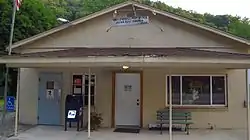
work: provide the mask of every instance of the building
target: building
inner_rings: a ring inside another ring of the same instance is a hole
[[[0,62],[12,67],[20,68],[20,77],[19,122],[26,124],[64,125],[64,102],[67,94],[82,93],[87,97],[88,85],[89,70],[91,74],[91,101],[92,109],[102,114],[104,120],[102,127],[114,127],[118,125],[136,125],[144,127],[156,122],[156,109],[168,107],[169,84],[171,75],[173,109],[178,108],[187,109],[192,112],[193,122],[192,128],[208,128],[212,126],[218,128],[247,128],[247,110],[246,106],[247,96],[247,74],[246,69],[250,67],[250,57],[248,53],[250,44],[248,41],[218,30],[145,5],[132,2],[125,2],[82,18],[13,44],[12,49],[17,54],[10,56],[4,56],[0,58]],[[125,16],[130,17],[137,15],[133,18],[120,19]],[[87,100],[85,100],[86,110],[87,110]],[[73,84],[79,84],[79,79],[81,86]]]

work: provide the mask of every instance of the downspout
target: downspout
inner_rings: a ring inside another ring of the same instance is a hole
[[[249,82],[250,78],[249,71],[250,73],[249,69],[246,69],[246,83],[247,97],[247,140],[250,140],[250,110],[249,112],[250,108],[250,80]]]

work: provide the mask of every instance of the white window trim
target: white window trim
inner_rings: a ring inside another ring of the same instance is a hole
[[[168,84],[169,80],[168,82],[168,76],[170,75],[166,75],[165,80],[165,106],[168,106],[168,88],[169,82]]]
[[[228,106],[228,93],[229,95],[228,88],[228,75],[226,74],[224,78],[224,81],[225,85],[224,83],[225,89],[225,106]]]
[[[71,76],[71,88],[70,86],[71,90],[71,91],[73,95],[73,88],[72,90],[73,80],[73,76],[76,75],[82,75],[83,80],[82,85],[83,88],[85,88],[84,85],[85,87],[85,76],[88,75],[90,75],[88,74],[90,73],[85,72],[86,73],[72,73]],[[94,105],[91,106],[95,106],[96,104],[96,95],[97,91],[95,90],[97,89],[96,86],[97,88],[96,82],[97,84],[96,79],[97,79],[96,76],[97,77],[95,73],[91,73],[90,74],[91,75],[95,75],[95,82],[94,85],[95,85],[94,88]],[[84,91],[83,92],[86,90],[84,89],[83,89]],[[85,96],[85,94],[82,95]],[[83,106],[86,107],[86,105]]]
[[[183,87],[181,86],[180,87],[180,105],[183,105],[183,97],[182,99],[183,90],[182,92]],[[180,85],[183,85],[182,84],[182,80],[183,80],[181,75],[180,77]],[[171,82],[172,82],[172,81],[171,80]]]
[[[227,107],[228,105],[227,97],[228,95],[228,83],[227,74],[172,74],[174,75],[170,74],[172,75],[166,75],[166,100],[165,102],[166,106],[169,106],[168,101],[168,87],[171,88],[167,85],[169,85],[168,81],[168,78],[169,76],[173,77],[174,76],[179,76],[180,78],[180,85],[182,85],[182,77],[185,76],[209,76],[210,78],[210,105],[197,105],[199,104],[191,105],[183,105],[182,102],[182,86],[180,86],[180,104],[171,104],[175,107],[197,107],[195,106],[202,107]],[[225,94],[225,104],[221,105],[223,104],[212,104],[213,100],[212,102],[212,93],[213,95],[212,90],[212,77],[224,77]],[[169,81],[169,82],[173,82],[171,81]]]
[[[210,82],[210,105],[213,105],[213,85],[212,87],[213,83],[213,76],[209,76]],[[225,82],[224,84],[226,84]],[[224,78],[225,80],[225,77]],[[225,92],[225,94],[226,94],[226,93]]]

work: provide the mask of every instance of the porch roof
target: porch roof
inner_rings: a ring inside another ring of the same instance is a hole
[[[17,54],[10,56],[4,56],[1,58],[10,58],[25,57],[34,58],[45,57],[49,58],[58,57],[80,57],[99,56],[136,56],[157,57],[188,57],[197,58],[195,57],[202,58],[219,58],[240,59],[248,59],[250,58],[250,54],[238,53],[221,52],[215,51],[204,50],[188,48],[73,48],[71,49],[60,50],[54,51],[42,52],[23,54]]]
[[[71,48],[73,49],[59,50],[55,51],[43,52],[24,54],[16,54],[9,56],[7,55],[0,57],[0,63],[5,64],[11,67],[119,67],[124,65],[128,65],[132,67],[208,67],[212,68],[216,67],[225,68],[250,68],[250,54],[238,53],[220,52],[204,50],[193,49],[187,48]]]

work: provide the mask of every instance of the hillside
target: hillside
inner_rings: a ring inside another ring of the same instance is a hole
[[[174,8],[162,2],[153,2],[149,0],[133,0],[153,7],[154,7],[158,9],[172,13],[181,16],[199,23],[207,25],[235,35],[250,40],[250,22],[248,18],[234,17],[236,16],[226,15],[212,15],[208,13],[202,14],[197,13],[193,11],[189,11],[179,8]],[[73,0],[75,1],[69,0],[43,0],[49,5],[53,5],[53,7],[58,7],[62,8],[65,12],[60,15],[61,16],[67,19],[72,20],[85,16],[89,14],[103,9],[122,2],[126,1],[128,0]]]

